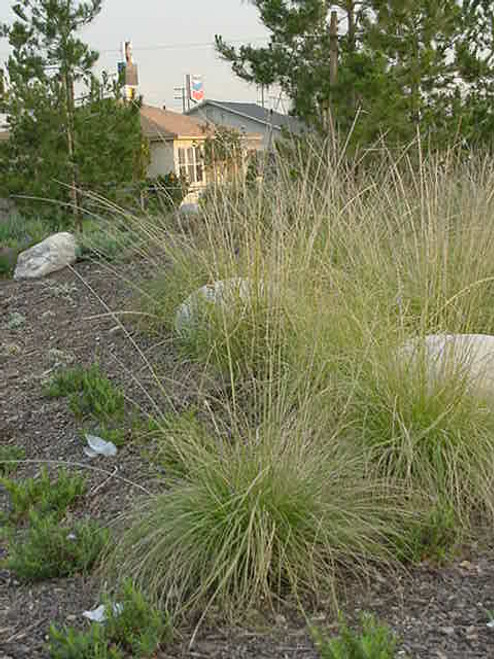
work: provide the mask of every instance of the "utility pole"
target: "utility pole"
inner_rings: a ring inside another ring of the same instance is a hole
[[[184,86],[180,86],[182,87],[175,87],[174,90],[175,96],[174,94],[174,99],[177,100],[181,100],[182,102],[182,108],[184,115],[185,113],[187,108],[186,107],[186,90]]]
[[[338,75],[338,16],[336,11],[331,11],[330,32],[330,84],[332,88],[337,83]]]
[[[329,32],[330,38],[330,85],[328,97],[324,102],[322,106],[322,121],[325,128],[329,133],[331,130],[331,101],[332,91],[338,80],[338,15],[336,11],[331,11],[330,28]]]

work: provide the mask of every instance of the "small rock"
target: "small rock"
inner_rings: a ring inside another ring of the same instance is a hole
[[[441,628],[441,632],[446,635],[449,636],[453,635],[455,633],[455,629],[453,627],[447,626],[449,627],[445,627]]]
[[[36,245],[18,255],[14,276],[14,280],[31,279],[40,278],[65,267],[76,261],[76,243],[75,238],[71,233],[65,232],[61,232],[52,235]]]

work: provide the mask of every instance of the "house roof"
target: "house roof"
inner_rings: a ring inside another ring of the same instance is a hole
[[[0,141],[7,141],[9,138],[9,131],[0,129]]]
[[[254,103],[225,101],[221,101],[210,99],[205,99],[201,104],[190,109],[187,114],[194,115],[200,115],[202,110],[205,106],[210,105],[237,115],[255,121],[264,126],[272,127],[277,130],[284,128],[295,134],[300,134],[304,129],[304,124],[297,118],[264,108]]]
[[[180,138],[189,138],[196,139],[205,137],[207,133],[205,126],[199,121],[191,117],[161,108],[144,105],[140,108],[141,125],[144,136],[152,141],[156,140]]]

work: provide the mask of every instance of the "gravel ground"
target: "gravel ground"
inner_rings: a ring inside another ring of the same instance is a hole
[[[39,281],[26,282],[0,281],[0,444],[14,444],[25,448],[27,460],[71,462],[88,468],[89,489],[81,505],[84,512],[109,524],[144,489],[153,489],[157,484],[157,475],[143,456],[141,448],[129,443],[113,458],[98,458],[92,461],[84,455],[80,429],[65,400],[44,398],[41,385],[58,361],[65,359],[89,366],[96,358],[107,376],[124,385],[127,398],[147,410],[154,408],[145,391],[162,407],[172,403],[180,409],[193,397],[198,374],[175,353],[170,342],[159,345],[129,327],[134,345],[113,316],[96,317],[110,310],[124,311],[132,295],[132,288],[125,280],[136,281],[137,266],[119,266],[119,276],[101,264],[78,264],[74,270],[66,270]],[[488,539],[482,548],[471,548],[446,567],[421,566],[408,573],[391,576],[375,575],[364,585],[349,584],[345,592],[344,607],[351,619],[362,610],[372,611],[394,629],[402,639],[401,655],[416,659],[494,659],[494,629],[488,628],[489,611],[494,611],[494,549]],[[46,636],[50,621],[68,624],[81,623],[81,612],[98,604],[98,586],[91,580],[78,577],[31,584],[19,582],[13,574],[0,570],[0,659],[27,657],[35,659],[47,656]],[[258,613],[241,628],[203,627],[190,649],[188,630],[158,657],[181,657],[310,659],[317,657],[303,619],[288,611],[275,616]],[[336,629],[329,613],[323,610],[312,614],[317,623]],[[22,476],[37,473],[39,462],[25,463],[17,473]],[[159,369],[164,394],[151,377],[146,361]],[[0,491],[0,507],[8,504]]]

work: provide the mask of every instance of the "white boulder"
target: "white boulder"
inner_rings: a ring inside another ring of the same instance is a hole
[[[426,370],[427,380],[430,384],[436,383],[453,374],[465,379],[468,388],[482,395],[494,396],[494,336],[478,334],[438,334],[430,335],[407,342],[400,351],[400,357],[408,367],[423,364]]]
[[[199,317],[206,309],[208,304],[212,305],[221,304],[226,308],[231,307],[238,309],[238,301],[242,301],[246,306],[251,296],[252,288],[251,280],[239,278],[231,278],[233,279],[219,280],[212,284],[208,284],[200,288],[193,293],[181,304],[176,313],[175,324],[176,331],[180,334],[185,334],[196,324]]]
[[[53,272],[59,270],[76,261],[76,242],[75,238],[71,233],[65,232],[61,232],[52,235],[34,246],[18,255],[14,276],[15,280],[40,278]]]
[[[199,214],[200,210],[199,204],[195,202],[190,202],[186,203],[182,203],[179,208],[180,215],[185,216],[195,216]]]

